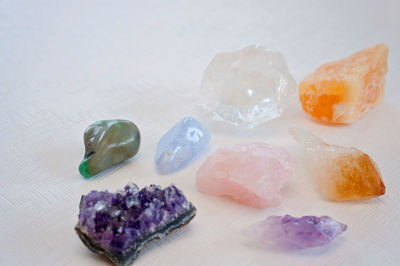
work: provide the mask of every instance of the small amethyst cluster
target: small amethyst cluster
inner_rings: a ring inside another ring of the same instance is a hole
[[[140,190],[136,184],[125,185],[124,190],[120,190],[115,193],[111,193],[107,191],[92,191],[88,194],[82,197],[80,205],[79,221],[76,227],[78,234],[84,242],[93,251],[104,254],[114,262],[122,259],[124,265],[128,257],[132,260],[137,256],[142,246],[151,240],[156,238],[160,238],[169,233],[169,231],[187,223],[194,217],[196,209],[185,197],[181,191],[176,187],[172,185],[163,189],[157,185],[151,185]],[[118,257],[117,260],[109,257],[114,255]]]
[[[332,241],[335,237],[344,232],[347,228],[347,226],[334,220],[327,216],[315,217],[317,216],[305,216],[298,218],[288,215],[283,216],[271,216],[259,223],[251,226],[245,231],[246,235],[256,239],[261,243],[270,244],[291,249],[300,249],[309,248],[326,245]]]

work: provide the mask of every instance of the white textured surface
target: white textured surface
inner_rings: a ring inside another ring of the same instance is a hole
[[[28,1],[0,0],[0,135],[0,182],[0,265],[106,265],[107,261],[87,250],[74,233],[80,196],[92,189],[117,189],[132,180],[141,186],[151,183],[166,185],[174,181],[198,208],[198,215],[190,225],[163,240],[150,244],[137,260],[135,265],[355,265],[397,265],[400,260],[400,207],[400,143],[398,135],[400,128],[400,34],[400,1],[294,1],[216,1],[212,0],[190,1],[56,1],[46,0]],[[218,52],[239,49],[252,44],[261,44],[283,52],[297,81],[326,61],[343,57],[352,52],[380,42],[386,42],[390,49],[386,93],[383,103],[353,125],[331,127],[317,123],[306,117],[296,100],[284,117],[251,131],[235,131],[209,123],[200,115],[195,105],[202,73],[213,56]],[[205,156],[181,172],[166,176],[159,176],[154,169],[153,159],[157,142],[164,132],[180,119],[189,115],[198,118],[212,133],[211,145],[206,155],[221,146],[260,140],[286,148],[303,163],[300,148],[287,134],[287,126],[294,122],[309,129],[330,143],[354,146],[372,155],[380,166],[387,189],[386,195],[378,199],[348,203],[334,203],[322,199],[304,166],[288,181],[281,206],[271,209],[257,210],[238,205],[228,200],[210,197],[197,192],[195,185],[195,173]],[[318,215],[327,214],[349,226],[348,231],[326,248],[294,252],[264,250],[243,238],[241,232],[243,228],[270,215],[286,213],[298,216],[309,214]],[[98,178],[88,181],[79,176],[77,168],[84,152],[82,133],[91,122],[108,118],[124,118],[134,121],[142,131],[143,142],[137,157],[106,172]]]

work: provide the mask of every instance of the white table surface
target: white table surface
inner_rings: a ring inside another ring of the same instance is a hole
[[[108,265],[107,261],[91,252],[82,244],[72,228],[76,225],[80,196],[94,189],[115,190],[132,181],[142,186],[154,183],[165,186],[174,182],[198,208],[198,215],[189,225],[164,239],[148,244],[134,265],[395,265],[400,263],[400,177],[400,74],[400,15],[400,1],[293,1],[213,1],[107,1],[103,0],[71,1],[38,0],[32,1],[0,0],[0,134],[0,265]],[[297,99],[283,117],[250,131],[241,131],[209,122],[196,107],[202,73],[213,56],[219,52],[239,49],[252,44],[259,44],[282,51],[297,82],[322,63],[346,56],[353,52],[381,42],[386,43],[390,48],[386,93],[382,104],[350,126],[327,126],[314,122],[303,113]],[[277,208],[257,210],[230,201],[201,194],[195,187],[195,173],[206,157],[219,147],[257,140],[287,148],[298,160],[301,166],[283,190],[283,203]],[[287,135],[287,126],[293,123],[304,126],[331,143],[354,146],[370,154],[379,164],[387,189],[386,196],[362,202],[337,203],[324,200],[318,192],[304,164],[300,147]],[[348,225],[348,231],[327,247],[291,252],[264,249],[243,237],[241,232],[245,227],[270,215],[328,215]],[[129,119],[138,125],[142,134],[141,150],[135,158],[111,169],[93,180],[84,180],[77,170],[84,153],[83,130],[94,121],[113,118]],[[212,134],[211,144],[206,154],[182,171],[166,176],[159,175],[154,168],[153,158],[158,140],[172,125],[185,116],[192,116],[202,121]]]

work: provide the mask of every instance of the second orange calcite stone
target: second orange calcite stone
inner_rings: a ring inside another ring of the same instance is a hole
[[[386,189],[384,184],[377,164],[365,153],[357,149],[328,144],[312,134],[300,128],[292,127],[290,132],[297,142],[303,147],[310,169],[314,176],[318,187],[322,194],[330,200],[339,201],[362,200],[377,197],[385,194]]]
[[[368,111],[378,104],[383,97],[385,84],[385,76],[387,72],[387,67],[388,47],[384,44],[379,44],[353,54],[347,58],[325,64],[321,66],[313,73],[307,76],[299,85],[299,95],[303,110],[310,115],[322,121],[333,123],[351,123],[357,120],[360,116]]]

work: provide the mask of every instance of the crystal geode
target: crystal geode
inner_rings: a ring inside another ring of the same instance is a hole
[[[210,141],[210,134],[198,121],[190,117],[186,117],[173,126],[168,132],[164,134],[158,143],[155,158],[155,163],[158,171],[163,174],[168,174],[183,168],[196,158],[207,146]]]
[[[284,56],[278,52],[268,50],[260,46],[250,46],[238,51],[228,52],[217,54],[212,60],[206,69],[203,75],[201,87],[201,97],[200,106],[210,115],[212,119],[219,121],[224,121],[231,124],[247,128],[253,128],[270,120],[279,117],[285,107],[288,97],[296,93],[296,83],[289,71]]]
[[[283,216],[271,216],[264,220],[247,228],[244,233],[250,238],[255,239],[261,243],[267,245],[274,245],[282,248],[293,249],[303,249],[327,245],[337,236],[343,233],[347,229],[347,225],[338,222],[327,216],[315,217],[317,216],[304,216],[300,218],[293,217],[289,215]]]
[[[361,200],[376,197],[385,194],[385,187],[377,164],[365,153],[357,149],[328,144],[316,136],[299,127],[294,126],[289,129],[289,131],[297,142],[303,147],[309,167],[315,178],[318,187],[322,194],[330,200],[339,201]]]
[[[190,222],[196,213],[196,208],[189,202],[178,188],[172,185],[163,189],[159,186],[155,185],[151,185],[140,190],[135,184],[124,186],[124,189],[113,193],[106,191],[92,191],[88,194],[81,197],[79,219],[75,229],[81,239],[88,248],[94,252],[105,256],[117,265],[128,265],[136,258],[143,247],[152,240],[156,239],[160,239],[168,234],[173,230],[178,228]]]
[[[265,208],[279,205],[281,201],[281,190],[290,175],[294,173],[297,168],[297,162],[285,149],[274,147],[267,144],[259,142],[255,143],[224,148],[219,149],[212,155],[207,160],[200,168],[197,173],[196,184],[200,192],[215,196],[225,196],[230,198],[237,202],[256,208]]]

